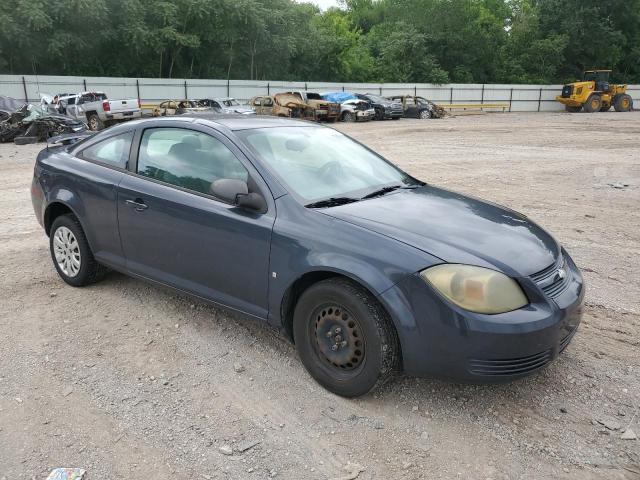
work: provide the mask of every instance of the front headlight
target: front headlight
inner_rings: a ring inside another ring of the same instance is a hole
[[[474,266],[458,264],[441,264],[422,271],[420,275],[440,293],[453,303],[469,311],[487,314],[494,314],[507,312],[523,307],[529,303],[524,293],[517,282],[511,278],[499,272],[490,269]]]

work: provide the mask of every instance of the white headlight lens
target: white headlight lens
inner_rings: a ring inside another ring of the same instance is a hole
[[[487,314],[494,314],[507,312],[523,307],[529,303],[521,288],[515,280],[497,271],[480,267],[457,264],[442,264],[427,269],[421,272],[421,276],[426,280],[451,302],[469,311]]]

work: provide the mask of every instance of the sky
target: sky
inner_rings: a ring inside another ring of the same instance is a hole
[[[295,0],[301,3],[312,3],[317,5],[318,6],[323,10],[325,10],[330,7],[337,6],[338,6],[338,0]]]

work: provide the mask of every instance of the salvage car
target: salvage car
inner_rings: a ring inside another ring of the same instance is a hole
[[[301,100],[305,104],[309,106],[313,114],[313,119],[317,121],[321,121],[336,122],[340,117],[340,105],[334,102],[327,101],[319,94],[314,92],[300,91],[290,91],[285,93],[294,96]]]
[[[346,92],[326,92],[321,94],[322,98],[340,105],[340,120],[345,122],[364,121],[372,120],[375,116],[375,111],[369,101],[362,100],[355,96],[355,94]]]
[[[161,116],[181,115],[187,113],[204,112],[211,109],[209,108],[211,107],[200,105],[197,101],[184,99],[186,100],[165,100],[152,110],[152,116],[156,117]]]
[[[186,292],[278,327],[295,342],[301,361],[315,380],[334,393],[349,397],[365,394],[400,370],[412,375],[485,382],[513,380],[543,369],[566,348],[578,328],[585,289],[581,274],[567,251],[548,233],[530,219],[510,209],[428,184],[407,174],[375,152],[334,129],[290,119],[259,117],[185,115],[136,121],[116,126],[73,145],[43,149],[37,156],[31,190],[35,215],[47,234],[54,268],[65,283],[78,288],[100,280],[108,268]]]
[[[204,99],[198,101],[198,105],[211,108],[217,112],[221,113],[230,114],[254,115],[257,113],[249,106],[241,105],[235,98],[225,97],[226,98]]]
[[[423,97],[406,95],[399,96],[394,96],[390,97],[390,100],[401,103],[403,105],[404,115],[405,118],[416,118],[420,119],[443,118],[446,113],[444,109],[433,102]]]
[[[58,95],[58,98],[63,99],[65,104],[63,110],[65,114],[80,121],[87,124],[90,130],[97,131],[114,124],[125,121],[141,117],[141,111],[139,99],[124,99],[110,100],[104,92],[97,91],[95,92],[83,92],[70,96],[66,96]]]
[[[18,101],[9,97],[0,96],[0,142],[6,142],[13,141],[17,144],[33,143],[66,133],[76,133],[85,131],[87,127],[84,123],[64,115],[49,113],[34,105]]]
[[[257,96],[250,99],[248,103],[258,115],[268,115],[282,117],[286,117],[310,120],[316,120],[314,109],[307,104],[297,95],[289,93],[280,93],[273,96]]]
[[[375,111],[375,120],[381,120],[390,119],[397,120],[405,115],[402,103],[393,101],[377,95],[368,93],[366,94],[353,93],[358,98],[367,101],[371,104]]]

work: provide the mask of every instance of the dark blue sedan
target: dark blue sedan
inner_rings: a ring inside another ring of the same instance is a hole
[[[268,322],[292,337],[305,367],[320,384],[341,396],[359,396],[399,371],[469,381],[503,381],[525,376],[546,366],[568,345],[579,323],[584,290],[582,275],[566,251],[545,231],[523,215],[506,208],[429,185],[405,173],[370,149],[331,128],[287,119],[185,116],[135,121],[119,125],[71,145],[49,147],[38,154],[31,191],[35,213],[49,238],[53,263],[64,282],[80,287],[99,280],[108,268],[168,286]]]

